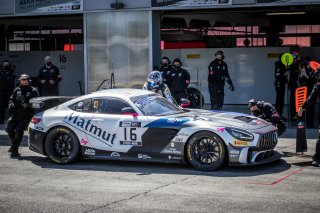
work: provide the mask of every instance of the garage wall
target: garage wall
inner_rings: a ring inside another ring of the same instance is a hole
[[[37,51],[33,52],[0,52],[0,62],[6,59],[10,61],[15,67],[15,72],[18,77],[22,73],[26,73],[32,77],[37,77],[39,70],[44,64],[44,57],[48,55],[52,56],[53,64],[59,67],[62,76],[62,80],[59,86],[60,91],[60,95],[64,95],[71,96],[79,95],[79,87],[77,81],[82,81],[83,85],[84,77],[83,52],[81,51],[66,52],[60,51],[48,52],[50,51]]]
[[[232,93],[228,88],[228,83],[225,87],[225,104],[247,104],[248,100],[254,98],[274,103],[276,95],[274,88],[274,64],[278,59],[268,57],[268,54],[273,53],[289,52],[289,47],[279,48],[229,48],[221,49],[225,54],[225,60],[229,68],[229,73],[236,89]],[[215,52],[219,49],[183,49],[179,50],[162,50],[162,56],[167,56],[172,60],[177,57],[180,57],[183,63],[183,67],[187,69],[191,76],[191,86],[198,88],[201,90],[205,98],[205,103],[210,103],[207,80],[208,70],[208,66],[211,60],[213,60]],[[315,59],[318,55],[320,48],[301,48],[302,55],[308,55]],[[197,69],[198,71],[198,79],[197,76]]]

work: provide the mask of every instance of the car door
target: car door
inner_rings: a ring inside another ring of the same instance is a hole
[[[96,155],[109,155],[108,157],[137,158],[147,158],[146,154],[150,152],[150,146],[142,143],[141,137],[145,130],[144,126],[148,123],[148,119],[144,116],[139,116],[135,113],[128,113],[127,109],[133,109],[130,104],[120,98],[110,97],[103,98],[96,98],[92,99],[93,110],[92,111],[92,119],[86,130],[88,139],[89,139],[90,143],[96,150]]]

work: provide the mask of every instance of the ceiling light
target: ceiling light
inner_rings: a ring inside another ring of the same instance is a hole
[[[273,12],[271,13],[266,13],[266,15],[271,15],[269,16],[274,15],[303,15],[307,13],[305,12]]]

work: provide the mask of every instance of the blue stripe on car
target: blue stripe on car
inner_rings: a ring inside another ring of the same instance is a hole
[[[144,126],[145,127],[157,128],[162,127],[170,127],[179,126],[184,123],[190,121],[190,119],[186,118],[160,118]]]

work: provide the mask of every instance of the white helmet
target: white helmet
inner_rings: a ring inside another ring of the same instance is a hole
[[[153,71],[148,75],[147,82],[148,89],[157,89],[163,82],[162,74],[158,71]]]

